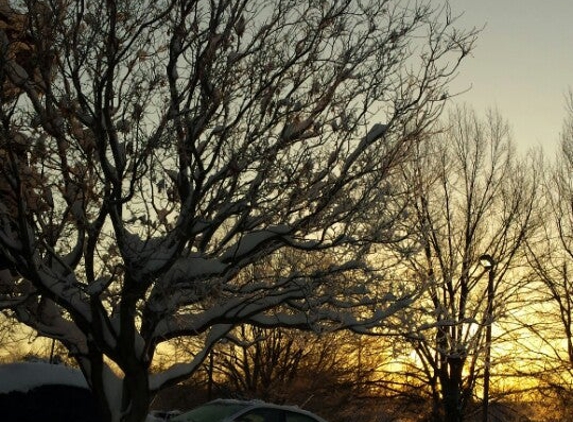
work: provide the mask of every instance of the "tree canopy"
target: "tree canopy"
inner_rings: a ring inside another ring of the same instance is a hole
[[[154,392],[193,373],[215,343],[240,322],[266,327],[369,330],[412,300],[412,294],[396,296],[381,281],[367,259],[373,244],[393,242],[401,236],[394,228],[404,208],[400,187],[391,183],[394,173],[439,114],[449,96],[447,86],[474,43],[475,31],[459,31],[447,8],[435,9],[423,2],[262,0],[220,1],[184,0],[86,2],[82,0],[26,1],[5,2],[2,11],[0,78],[0,155],[3,163],[0,174],[0,252],[1,258],[0,307],[41,334],[61,341],[80,364],[107,420],[142,421]],[[148,374],[157,345],[182,335],[204,337],[205,345],[201,353],[159,374]],[[315,256],[313,263],[298,258],[270,273],[252,273],[256,265],[274,260],[288,250]],[[109,375],[109,361],[118,367],[120,375]]]

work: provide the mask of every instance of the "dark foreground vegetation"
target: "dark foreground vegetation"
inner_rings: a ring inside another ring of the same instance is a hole
[[[421,390],[413,391],[408,394],[395,394],[377,395],[370,392],[361,392],[347,385],[324,385],[324,389],[316,390],[300,381],[293,384],[289,392],[273,399],[277,403],[295,405],[318,414],[330,422],[417,422],[444,421],[443,414],[435,415],[431,398]],[[556,395],[537,394],[533,393],[525,395],[511,394],[507,397],[500,397],[490,404],[489,409],[490,421],[517,422],[572,422],[573,418],[570,411],[571,397],[565,399]],[[177,386],[171,387],[159,394],[151,408],[155,410],[187,410],[206,402],[213,398],[228,397],[244,399],[259,398],[259,395],[240,391],[234,391],[224,384],[219,385],[210,395],[204,380],[191,380]],[[482,400],[476,400],[464,413],[463,420],[469,422],[482,421]]]
[[[440,395],[433,394],[430,388],[422,382],[424,367],[406,364],[404,357],[408,350],[397,339],[367,338],[346,334],[317,336],[288,330],[262,331],[242,328],[235,337],[236,343],[224,343],[215,348],[206,361],[193,377],[158,394],[152,404],[151,409],[157,411],[185,411],[217,398],[257,399],[280,404],[295,405],[318,414],[330,422],[434,422],[451,421],[446,417]],[[573,420],[569,410],[573,402],[573,393],[565,387],[564,378],[559,384],[557,374],[541,373],[526,364],[525,355],[514,355],[501,360],[495,355],[489,406],[490,421],[521,422],[569,422]],[[61,392],[52,388],[41,387],[31,395],[16,393],[0,396],[3,412],[23,420],[32,420],[46,408],[45,417],[75,417],[74,412],[90,409],[88,417],[94,417],[93,403],[81,391]],[[74,365],[73,361],[64,357],[65,350],[57,344],[54,351],[48,344],[36,349],[37,354],[25,356],[15,353],[3,361],[53,361],[58,365]],[[467,422],[482,421],[483,401],[481,390],[477,390],[462,412],[462,420]],[[170,350],[162,355],[163,365],[181,358]],[[191,354],[196,346],[188,342],[178,349]],[[57,400],[59,408],[49,406]],[[500,372],[502,363],[506,372]]]
[[[428,384],[424,382],[424,367],[406,363],[404,356],[408,349],[396,339],[362,338],[353,335],[317,336],[282,330],[267,332],[242,330],[239,344],[224,344],[215,349],[206,363],[190,380],[169,388],[157,396],[151,408],[158,410],[167,409],[186,410],[216,398],[258,399],[281,404],[295,405],[311,411],[331,422],[392,422],[426,422],[449,421],[440,394],[434,394]],[[573,420],[570,409],[573,399],[573,393],[561,384],[549,382],[549,372],[542,374],[528,365],[524,355],[507,356],[503,359],[495,355],[488,413],[491,421],[520,422],[568,422]],[[483,397],[477,388],[463,410],[461,420],[470,422],[483,420]],[[500,372],[501,360],[505,366],[505,373]]]

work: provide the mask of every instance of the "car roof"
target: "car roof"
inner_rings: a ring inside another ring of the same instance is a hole
[[[13,391],[26,392],[34,388],[44,385],[62,385],[89,389],[84,376],[80,370],[62,365],[51,364],[43,362],[20,362],[0,365],[0,394],[12,392]]]
[[[244,400],[234,399],[216,399],[211,401],[204,404],[204,406],[209,405],[217,404],[230,405],[240,405],[245,406],[241,413],[257,408],[267,408],[290,411],[302,414],[311,417],[316,420],[320,422],[327,422],[319,416],[313,413],[300,408],[300,407],[293,405],[280,405],[263,401],[259,399]]]

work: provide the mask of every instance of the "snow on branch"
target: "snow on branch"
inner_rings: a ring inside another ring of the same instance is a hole
[[[285,224],[283,225],[272,226],[266,229],[245,234],[231,247],[222,255],[221,260],[223,262],[233,262],[256,253],[260,249],[264,247],[271,241],[285,238],[292,232],[292,228]]]
[[[178,244],[172,241],[172,236],[168,236],[144,238],[137,234],[124,230],[122,236],[118,239],[125,261],[128,265],[132,263],[130,270],[140,272],[140,274],[152,273],[164,267],[173,257],[177,250]],[[135,278],[139,275],[134,274]]]
[[[182,282],[189,283],[197,279],[208,279],[221,276],[227,270],[228,266],[223,263],[221,259],[213,258],[209,258],[197,253],[193,253],[189,255],[191,256],[178,258],[162,278],[162,281],[172,285],[177,284],[179,280]]]
[[[235,324],[217,324],[212,326],[205,340],[204,346],[189,362],[181,363],[177,363],[160,373],[149,375],[149,385],[151,391],[157,391],[167,384],[172,384],[178,380],[187,378],[190,374],[194,373],[203,362],[212,348],[217,342],[231,331]]]
[[[196,310],[189,313],[184,313],[166,316],[156,326],[152,337],[159,340],[172,338],[176,335],[187,333],[192,334],[203,332],[215,322],[222,322],[235,323],[251,316],[265,311],[278,306],[291,300],[306,298],[306,291],[295,286],[276,291],[270,291],[260,295],[256,294],[245,296],[228,297],[217,303],[213,303],[209,308],[202,311]]]

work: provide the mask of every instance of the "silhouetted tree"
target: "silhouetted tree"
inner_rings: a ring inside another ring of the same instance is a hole
[[[0,189],[0,254],[3,260],[0,288],[0,308],[11,308],[18,320],[65,345],[78,362],[96,396],[105,421],[142,422],[155,391],[186,378],[199,368],[215,343],[239,324],[324,329],[350,328],[366,332],[412,300],[410,296],[380,294],[385,288],[366,264],[371,242],[393,242],[390,226],[400,217],[396,191],[380,188],[414,149],[421,135],[432,125],[448,97],[447,85],[472,47],[476,31],[458,31],[447,9],[435,10],[423,2],[373,1],[274,1],[107,0],[103,2],[22,0],[12,2],[14,12],[25,17],[31,66],[9,52],[15,45],[6,27],[0,33],[4,49],[0,66],[0,86],[13,87],[14,93],[4,92],[0,112]],[[259,282],[237,277],[245,270],[284,248],[335,256],[328,268],[299,268]],[[192,358],[153,375],[149,371],[158,345],[180,336],[197,336],[205,341],[201,350]],[[363,280],[361,289],[336,282],[344,277]],[[365,225],[374,206],[380,227]],[[108,361],[116,364],[119,373],[111,372]]]
[[[534,338],[526,345],[535,363],[529,366],[529,375],[535,375],[541,382],[541,386],[549,387],[560,396],[567,396],[571,399],[573,392],[570,387],[573,374],[573,196],[573,93],[569,94],[567,105],[568,115],[564,123],[560,146],[552,167],[548,166],[544,186],[544,195],[536,204],[543,216],[544,230],[541,235],[529,241],[529,262],[535,273],[538,287],[530,297],[531,318],[524,316],[521,320],[522,325],[534,334]]]
[[[443,132],[427,138],[417,149],[417,157],[412,166],[404,167],[404,176],[413,187],[414,201],[410,218],[414,233],[395,250],[396,258],[405,265],[404,276],[427,286],[423,298],[409,311],[412,331],[407,337],[420,361],[420,365],[409,365],[420,371],[415,377],[425,382],[434,400],[434,419],[455,422],[462,421],[464,411],[473,399],[474,389],[482,372],[485,353],[489,353],[492,344],[487,342],[486,330],[512,308],[512,297],[523,281],[520,272],[524,255],[523,243],[536,229],[538,222],[534,217],[533,208],[538,192],[538,175],[533,165],[519,160],[513,148],[507,123],[494,111],[482,120],[468,108],[459,108],[452,112]],[[479,263],[483,254],[494,260],[487,269]]]

